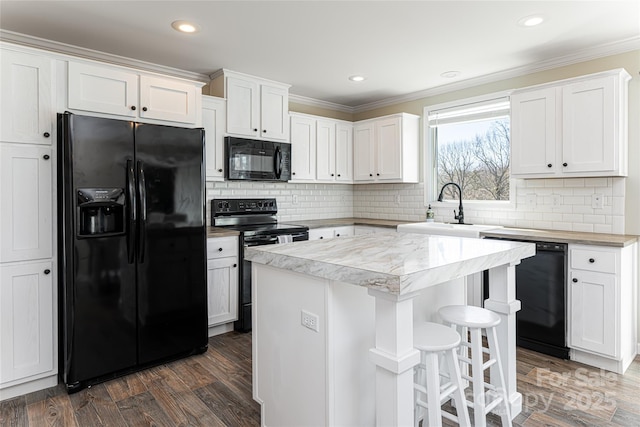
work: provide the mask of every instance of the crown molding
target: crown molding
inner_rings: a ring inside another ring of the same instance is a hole
[[[575,53],[528,65],[485,75],[453,83],[381,100],[353,107],[354,113],[358,113],[401,103],[408,102],[445,93],[469,88],[534,73],[587,61],[640,49],[640,37],[634,37],[622,41],[595,46],[591,48],[581,50]]]
[[[23,34],[0,29],[0,41],[8,42],[24,46],[46,50],[51,52],[103,62],[115,65],[130,67],[145,71],[207,83],[211,80],[207,74],[196,73],[125,57],[67,44]]]
[[[300,104],[314,107],[321,108],[353,114],[355,108],[348,106],[344,105],[312,98],[293,94],[289,94],[289,101]]]

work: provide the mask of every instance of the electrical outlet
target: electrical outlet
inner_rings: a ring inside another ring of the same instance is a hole
[[[532,207],[536,206],[537,202],[537,195],[535,194],[527,194],[526,199],[526,203],[527,205]]]
[[[294,194],[293,196],[292,194],[292,204],[298,204],[298,195]]]
[[[302,310],[301,313],[301,324],[305,327],[314,331],[319,332],[319,319],[318,315]]]
[[[557,207],[561,206],[562,202],[562,200],[561,196],[557,194],[553,194],[551,197],[551,202],[552,206]]]
[[[591,205],[593,209],[603,209],[604,207],[604,194],[600,193],[596,193],[598,194],[592,194],[591,199]]]
[[[399,206],[400,204],[400,195],[396,195],[395,198],[395,204]]]

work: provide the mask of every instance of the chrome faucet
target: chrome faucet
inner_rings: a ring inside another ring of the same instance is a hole
[[[459,195],[459,210],[457,215],[454,209],[454,219],[457,220],[459,224],[464,224],[464,217],[462,199],[462,191],[459,185],[453,182],[450,182],[443,185],[441,189],[437,200],[442,203],[443,199],[443,192],[446,187],[450,185],[454,185],[458,189]]]

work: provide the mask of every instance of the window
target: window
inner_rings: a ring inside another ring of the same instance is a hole
[[[444,184],[454,182],[462,188],[463,199],[469,201],[509,201],[511,188],[509,168],[510,158],[510,135],[509,102],[507,97],[502,96],[489,99],[459,101],[458,103],[426,108],[428,140],[430,144],[432,176],[425,181],[433,185],[428,194],[435,195],[429,200],[435,200]],[[444,200],[458,199],[458,192],[456,186],[447,186],[443,192]]]

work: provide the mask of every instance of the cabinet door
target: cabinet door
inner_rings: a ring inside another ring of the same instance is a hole
[[[46,146],[0,144],[0,199],[2,203],[0,210],[0,262],[47,258],[52,256],[53,215],[52,198],[52,149]]]
[[[391,117],[390,118],[379,120],[375,124],[376,155],[377,159],[376,178],[380,180],[402,180],[402,144],[401,121],[401,117]]]
[[[560,170],[561,166],[556,164],[557,124],[557,100],[555,87],[526,93],[516,94],[511,97],[511,175],[549,175],[554,174],[556,170]]]
[[[616,119],[617,111],[615,99],[615,78],[611,76],[567,85],[562,89],[563,111],[563,162],[568,165],[563,168],[563,172],[597,172],[612,171],[616,168],[618,154],[617,149]]]
[[[226,83],[227,109],[227,133],[253,137],[259,137],[259,115],[260,109],[259,100],[258,83],[251,81],[228,76]]]
[[[336,128],[334,122],[326,120],[316,120],[316,176],[318,180],[324,180],[331,181],[335,180],[336,137]]]
[[[579,270],[572,270],[570,274],[570,346],[614,357],[618,357],[617,344],[618,336],[616,302],[616,280],[615,275]]]
[[[140,102],[139,106],[140,110],[139,114],[141,118],[153,119],[191,124],[195,124],[197,119],[196,108],[196,97],[200,95],[196,86],[185,82],[162,78],[144,76],[140,76]]]
[[[334,237],[334,229],[332,228],[318,228],[316,229],[310,229],[309,232],[309,240],[317,240],[330,239]]]
[[[202,121],[205,132],[206,166],[206,178],[212,180],[222,180],[224,177],[224,134],[225,118],[226,114],[225,109],[225,102],[223,99],[208,97],[203,97]]]
[[[336,170],[336,181],[340,181],[348,183],[353,181],[353,126],[349,124],[338,123],[336,126],[336,154],[335,158]]]
[[[73,62],[68,63],[68,108],[73,109],[103,113],[134,118],[138,116],[138,75],[131,72]]]
[[[374,125],[371,121],[366,123],[358,124],[354,126],[353,135],[353,147],[354,181],[374,181],[375,166],[374,143]]]
[[[340,226],[342,227],[337,227],[333,229],[334,233],[334,237],[346,237],[353,236],[355,232],[354,227],[355,226]]]
[[[288,94],[288,90],[281,88],[262,85],[260,89],[261,97],[260,130],[260,137],[273,140],[285,141],[289,140]]]
[[[315,127],[316,121],[312,118],[306,117],[292,116],[291,121],[292,167],[292,180],[315,180],[316,176],[316,136]]]
[[[46,373],[55,375],[55,331],[58,325],[54,316],[54,303],[52,262],[44,262],[4,265],[0,266],[0,385],[22,379],[29,380],[38,375]]]
[[[51,60],[45,57],[6,50],[2,50],[0,57],[0,83],[2,90],[2,94],[0,102],[0,140],[4,142],[20,142],[42,144],[51,144],[55,118],[52,103],[52,71]]]
[[[212,326],[237,320],[238,306],[238,257],[225,257],[227,258],[209,259],[207,263],[208,273],[207,277],[208,285],[208,325]]]

